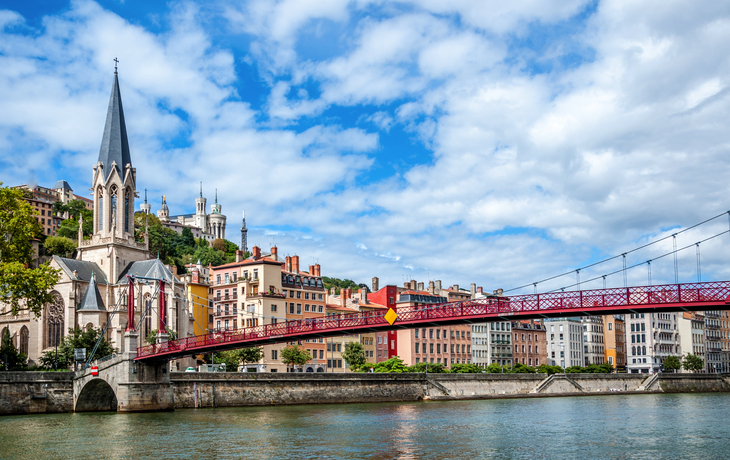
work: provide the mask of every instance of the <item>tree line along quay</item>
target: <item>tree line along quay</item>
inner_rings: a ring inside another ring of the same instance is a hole
[[[125,333],[135,330],[134,347],[243,328],[371,312],[378,314],[413,307],[425,308],[447,302],[503,297],[502,289],[487,291],[473,282],[466,288],[459,285],[443,286],[441,280],[405,281],[402,286],[382,285],[376,276],[368,284],[324,276],[320,264],[300,265],[300,255],[281,256],[278,248],[248,247],[245,212],[242,219],[240,243],[226,240],[227,223],[217,192],[209,213],[201,185],[194,214],[171,216],[164,196],[159,211],[153,214],[146,195],[139,207],[134,204],[140,194],[122,108],[119,78],[115,71],[98,161],[90,166],[92,199],[77,196],[63,179],[53,187],[0,184],[0,267],[0,327],[3,370],[66,370],[75,367],[74,350],[87,350],[84,364],[129,350],[124,344]],[[608,373],[651,374],[668,371],[722,373],[730,369],[730,321],[726,310],[700,312],[623,314],[537,320],[504,320],[481,323],[418,327],[303,340],[180,358],[166,364],[169,371],[180,371],[206,364],[226,364],[226,370],[256,373],[398,373],[403,372],[456,373]]]

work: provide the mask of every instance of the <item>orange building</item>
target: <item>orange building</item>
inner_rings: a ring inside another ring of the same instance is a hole
[[[613,365],[616,370],[625,370],[626,366],[626,337],[625,324],[623,315],[604,315],[603,320],[604,350],[605,358],[605,362]]]

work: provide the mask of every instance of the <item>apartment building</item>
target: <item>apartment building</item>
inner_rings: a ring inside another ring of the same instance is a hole
[[[617,370],[625,370],[626,364],[626,340],[624,315],[606,315],[602,317],[603,321],[604,341],[604,362],[610,363]]]
[[[584,367],[592,364],[599,365],[605,363],[605,350],[603,318],[599,316],[588,316],[586,317],[581,317],[583,331]]]
[[[683,312],[678,319],[678,329],[680,340],[680,350],[682,355],[691,354],[706,358],[705,341],[705,321],[704,312]]]
[[[209,269],[198,262],[197,264],[186,266],[188,273],[179,276],[184,284],[189,308],[189,316],[192,320],[192,329],[193,335],[204,335],[213,331],[214,327],[214,317],[209,296],[211,290],[208,277],[203,274]]]
[[[513,339],[513,352],[512,356],[514,364],[519,363],[526,365],[535,367],[547,363],[546,333],[545,326],[539,322],[530,320],[528,321],[515,321],[511,322],[511,332]]]
[[[722,358],[722,372],[725,373],[730,372],[730,312],[726,310],[724,311],[720,311],[720,332],[722,339],[721,338]]]
[[[722,345],[723,339],[720,315],[721,311],[704,311],[705,322],[704,326],[705,332],[705,355],[706,371],[712,373],[723,372],[723,350]]]
[[[580,318],[562,318],[560,319],[546,319],[545,322],[547,342],[548,363],[551,365],[557,365],[563,368],[575,366],[584,366],[583,328]]]
[[[58,216],[53,213],[53,207],[54,203],[60,201],[65,204],[72,200],[78,200],[82,201],[87,209],[93,209],[93,201],[87,198],[75,195],[66,181],[61,180],[57,182],[53,189],[45,187],[39,186],[20,185],[13,188],[26,190],[32,194],[26,199],[33,208],[37,215],[36,218],[43,228],[43,233],[48,236],[55,236],[57,230],[62,220],[69,216]]]
[[[262,254],[261,249],[254,245],[251,258],[243,260],[241,251],[237,251],[236,262],[212,268],[211,272],[214,310],[214,329],[218,331],[232,330],[241,327],[254,327],[289,320],[305,320],[325,317],[324,298],[325,290],[322,282],[319,264],[310,266],[309,272],[299,270],[299,256],[281,258],[276,247],[272,247],[270,253]],[[264,345],[264,357],[257,367],[257,371],[283,372],[295,371],[281,362],[280,350],[285,344]],[[324,339],[320,338],[297,343],[310,351],[313,359],[303,370],[311,372],[324,372],[326,368]]]
[[[682,353],[680,349],[677,313],[639,313],[630,315],[627,320],[627,371],[631,373],[655,373],[661,369],[663,360],[670,356],[676,356],[681,357]]]

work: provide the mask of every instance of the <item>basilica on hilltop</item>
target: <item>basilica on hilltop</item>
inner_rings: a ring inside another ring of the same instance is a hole
[[[43,352],[57,347],[70,328],[106,328],[106,337],[118,351],[124,351],[123,337],[128,322],[127,275],[138,277],[135,283],[135,326],[139,333],[139,346],[146,345],[145,340],[151,332],[160,328],[161,322],[158,308],[156,280],[165,280],[166,328],[181,337],[187,336],[193,320],[188,311],[184,287],[173,271],[150,253],[147,238],[142,242],[136,241],[134,235],[134,216],[136,192],[136,170],[133,166],[128,141],[117,72],[115,68],[113,83],[98,161],[92,167],[93,235],[85,241],[79,231],[76,260],[53,255],[50,265],[60,270],[60,278],[53,292],[53,302],[45,306],[39,318],[25,312],[16,317],[0,316],[0,331],[7,329],[19,350],[28,355],[30,363],[36,362]]]

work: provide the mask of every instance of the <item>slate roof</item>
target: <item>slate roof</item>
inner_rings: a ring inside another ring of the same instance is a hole
[[[111,164],[115,162],[120,178],[124,179],[124,171],[127,164],[131,165],[131,161],[121,97],[119,87],[118,77],[115,71],[113,84],[108,109],[102,142],[99,155],[98,161],[104,165],[104,180],[107,180],[112,171]]]
[[[59,180],[52,189],[56,190],[61,189],[73,191],[73,190],[67,182],[68,181],[63,180]]]
[[[80,304],[78,311],[106,311],[100,292],[97,286],[94,274],[92,272],[92,278]]]
[[[95,262],[83,261],[61,257],[54,254],[53,258],[59,265],[67,276],[71,279],[77,279],[83,281],[90,282],[92,277],[92,273],[94,273],[100,278],[95,282],[102,284],[109,284],[103,271]],[[73,272],[75,269],[78,273],[78,278],[74,277]]]
[[[181,283],[162,262],[158,258],[149,260],[133,262],[128,265],[121,274],[117,282],[122,282],[127,275],[130,274],[136,275],[141,277],[150,278],[162,279],[169,283],[171,283],[174,279],[176,283]]]

